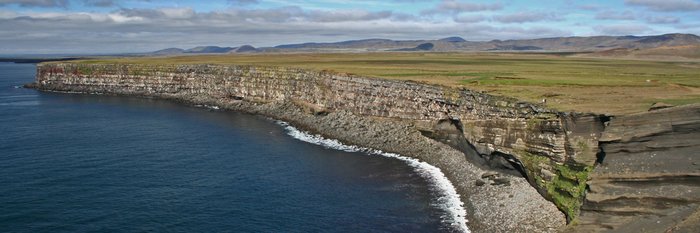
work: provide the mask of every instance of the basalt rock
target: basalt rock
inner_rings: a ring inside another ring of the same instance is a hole
[[[700,165],[700,104],[660,109],[654,111],[616,118],[612,120],[600,139],[600,145],[603,152],[600,165],[591,173],[588,183],[590,187],[583,206],[577,229],[581,232],[700,232]]]

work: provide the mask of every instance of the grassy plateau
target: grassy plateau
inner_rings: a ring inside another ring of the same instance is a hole
[[[608,59],[600,58],[587,58],[550,54],[473,53],[296,53],[294,54],[258,54],[196,55],[188,56],[107,58],[73,61],[79,63],[170,64],[243,64],[294,67],[316,70],[323,70],[354,74],[363,76],[412,81],[477,90],[495,95],[508,96],[532,102],[540,102],[546,98],[548,107],[564,111],[592,112],[619,115],[645,111],[655,102],[662,102],[676,105],[700,103],[700,60],[672,61]]]

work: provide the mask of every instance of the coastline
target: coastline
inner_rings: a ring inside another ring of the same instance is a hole
[[[469,229],[475,232],[555,232],[567,224],[568,212],[562,212],[560,203],[552,202],[547,190],[532,182],[546,169],[556,168],[531,159],[543,157],[553,162],[561,160],[587,160],[588,151],[597,147],[587,147],[582,151],[565,149],[575,139],[580,144],[596,140],[578,128],[566,128],[581,122],[586,126],[593,116],[564,115],[530,104],[474,92],[408,82],[391,81],[324,72],[314,72],[291,68],[275,67],[197,65],[193,66],[84,65],[49,63],[38,65],[36,82],[25,86],[41,90],[168,99],[191,105],[216,106],[221,109],[251,113],[287,122],[302,130],[350,145],[355,145],[417,159],[439,168],[454,185],[466,210]],[[448,143],[452,138],[455,143],[475,143],[471,154]],[[523,166],[519,159],[527,161],[523,176],[512,171]],[[501,173],[490,169],[493,163],[510,171]],[[426,135],[426,130],[438,134]],[[511,132],[503,138],[505,131]],[[507,155],[524,156],[514,158]]]
[[[424,136],[414,124],[408,121],[385,118],[358,116],[348,111],[338,111],[322,115],[310,113],[303,107],[289,101],[281,101],[266,103],[256,103],[238,100],[172,94],[162,95],[129,95],[99,92],[63,91],[37,89],[41,91],[75,94],[128,96],[146,98],[157,98],[197,107],[206,107],[221,111],[237,111],[266,117],[287,123],[296,129],[347,145],[353,145],[374,151],[395,154],[426,163],[439,169],[453,186],[466,212],[465,221],[469,232],[558,232],[566,226],[566,216],[552,203],[545,199],[522,177],[504,173],[498,173],[481,167],[468,161],[464,153],[447,145]],[[489,178],[482,177],[486,174],[494,174],[503,180],[507,180],[507,184],[498,184],[489,182]]]
[[[670,217],[667,213],[696,206],[700,201],[696,195],[672,197],[674,204],[669,205],[669,193],[646,188],[650,184],[667,186],[692,192],[700,186],[687,180],[697,179],[700,163],[687,163],[694,160],[700,123],[700,104],[657,110],[626,116],[611,116],[589,113],[561,112],[511,98],[494,96],[462,88],[458,89],[412,82],[389,80],[323,71],[319,72],[287,67],[224,65],[172,65],[47,63],[37,65],[36,82],[25,86],[47,91],[117,95],[168,99],[189,104],[250,113],[289,122],[302,130],[337,140],[348,145],[357,145],[421,160],[440,168],[454,184],[467,210],[470,230],[493,232],[544,232],[580,230],[586,232],[635,232],[650,227],[638,224],[648,218],[668,218],[653,227],[659,231],[694,225],[697,220],[684,220],[691,212],[686,211]],[[638,208],[634,215],[630,215],[629,208]],[[562,215],[566,216],[566,229]]]
[[[460,197],[466,211],[467,226],[471,232],[557,232],[567,225],[565,216],[554,204],[546,200],[528,182],[525,178],[508,174],[497,174],[509,184],[494,184],[483,178],[484,174],[494,172],[471,163],[461,151],[422,135],[416,126],[409,122],[395,119],[357,116],[347,111],[337,111],[322,115],[307,112],[301,107],[290,101],[282,101],[266,103],[255,103],[239,100],[222,99],[202,96],[172,95],[143,96],[141,97],[166,99],[189,105],[215,106],[222,110],[236,111],[259,115],[286,122],[301,130],[343,143],[400,155],[427,163],[440,169],[455,188]],[[478,180],[485,181],[487,184],[478,184]]]

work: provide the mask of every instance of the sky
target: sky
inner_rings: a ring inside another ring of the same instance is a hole
[[[230,46],[251,45],[259,47],[308,42],[332,42],[358,39],[379,38],[403,40],[412,39],[437,39],[457,35],[471,41],[542,38],[547,37],[609,35],[653,35],[669,33],[685,33],[700,34],[700,0],[511,0],[489,1],[463,0],[325,0],[213,0],[209,1],[179,0],[164,1],[154,0],[0,0],[0,54],[89,54],[147,52],[171,47],[188,48],[203,45]]]

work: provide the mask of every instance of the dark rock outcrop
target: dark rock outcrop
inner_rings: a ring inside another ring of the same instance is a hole
[[[461,37],[455,36],[453,37],[449,37],[440,39],[437,41],[449,42],[453,43],[460,42],[467,42],[466,40]]]
[[[260,52],[259,50],[254,47],[250,45],[244,45],[239,47],[238,47],[229,52],[232,53],[255,53]]]
[[[434,44],[430,43],[424,43],[419,45],[414,48],[415,51],[429,51],[433,49],[435,47]]]
[[[436,46],[432,43],[422,43],[424,44],[420,44],[413,48],[407,48],[392,50],[395,51],[429,51],[431,50]]]
[[[193,48],[185,50],[184,49],[184,53],[226,53],[231,51],[235,49],[236,48],[228,47],[208,46],[200,46],[198,47]]]
[[[700,104],[691,105],[664,109],[616,118],[612,120],[600,139],[600,146],[603,152],[600,163],[591,174],[588,183],[590,188],[583,206],[578,225],[581,232],[605,231],[614,232],[699,232],[700,228],[700,156]]]

